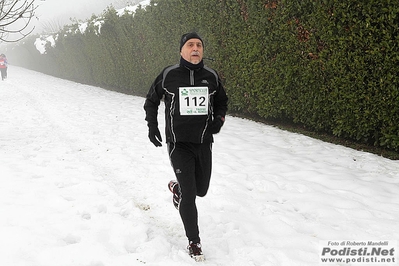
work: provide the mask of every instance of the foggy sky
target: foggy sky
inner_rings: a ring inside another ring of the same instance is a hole
[[[115,8],[120,8],[127,5],[127,3],[134,3],[140,1],[124,0],[43,0],[36,0],[35,3],[37,6],[36,13],[37,19],[32,20],[32,25],[36,26],[35,32],[40,33],[51,25],[56,25],[58,24],[63,25],[72,24],[71,19],[75,20],[76,19],[85,21],[90,18],[93,14],[97,15],[101,15],[106,8],[112,4]]]

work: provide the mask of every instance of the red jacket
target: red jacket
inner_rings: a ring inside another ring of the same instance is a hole
[[[7,68],[8,63],[6,58],[2,57],[4,58],[0,58],[0,68]]]

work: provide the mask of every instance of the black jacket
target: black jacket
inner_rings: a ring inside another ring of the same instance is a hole
[[[166,142],[182,142],[201,143],[213,141],[212,135],[206,131],[209,124],[218,114],[224,118],[226,114],[228,98],[217,73],[212,69],[203,65],[203,62],[197,65],[193,65],[181,58],[181,63],[177,65],[167,67],[158,75],[148,92],[144,106],[146,113],[146,120],[149,126],[153,125],[158,126],[157,114],[161,99],[164,98],[165,106],[165,127]],[[186,97],[186,91],[191,95]],[[206,103],[208,103],[208,107],[206,109]],[[198,96],[195,95],[198,91]]]

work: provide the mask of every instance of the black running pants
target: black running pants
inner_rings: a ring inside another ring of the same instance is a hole
[[[199,242],[198,214],[195,201],[197,196],[204,197],[208,190],[210,182],[212,163],[212,143],[199,144],[178,142],[176,143],[168,143],[168,149],[171,162],[173,168],[181,191],[181,200],[179,208],[179,212],[185,229],[186,235],[189,241]]]

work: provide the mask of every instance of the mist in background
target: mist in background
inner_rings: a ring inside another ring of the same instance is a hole
[[[36,13],[36,17],[31,22],[31,26],[35,26],[34,33],[51,33],[58,32],[64,25],[68,25],[80,20],[84,21],[88,19],[93,15],[101,15],[108,7],[112,6],[117,9],[130,5],[138,4],[141,0],[67,0],[69,1],[61,0],[42,0],[34,2],[37,6]]]

